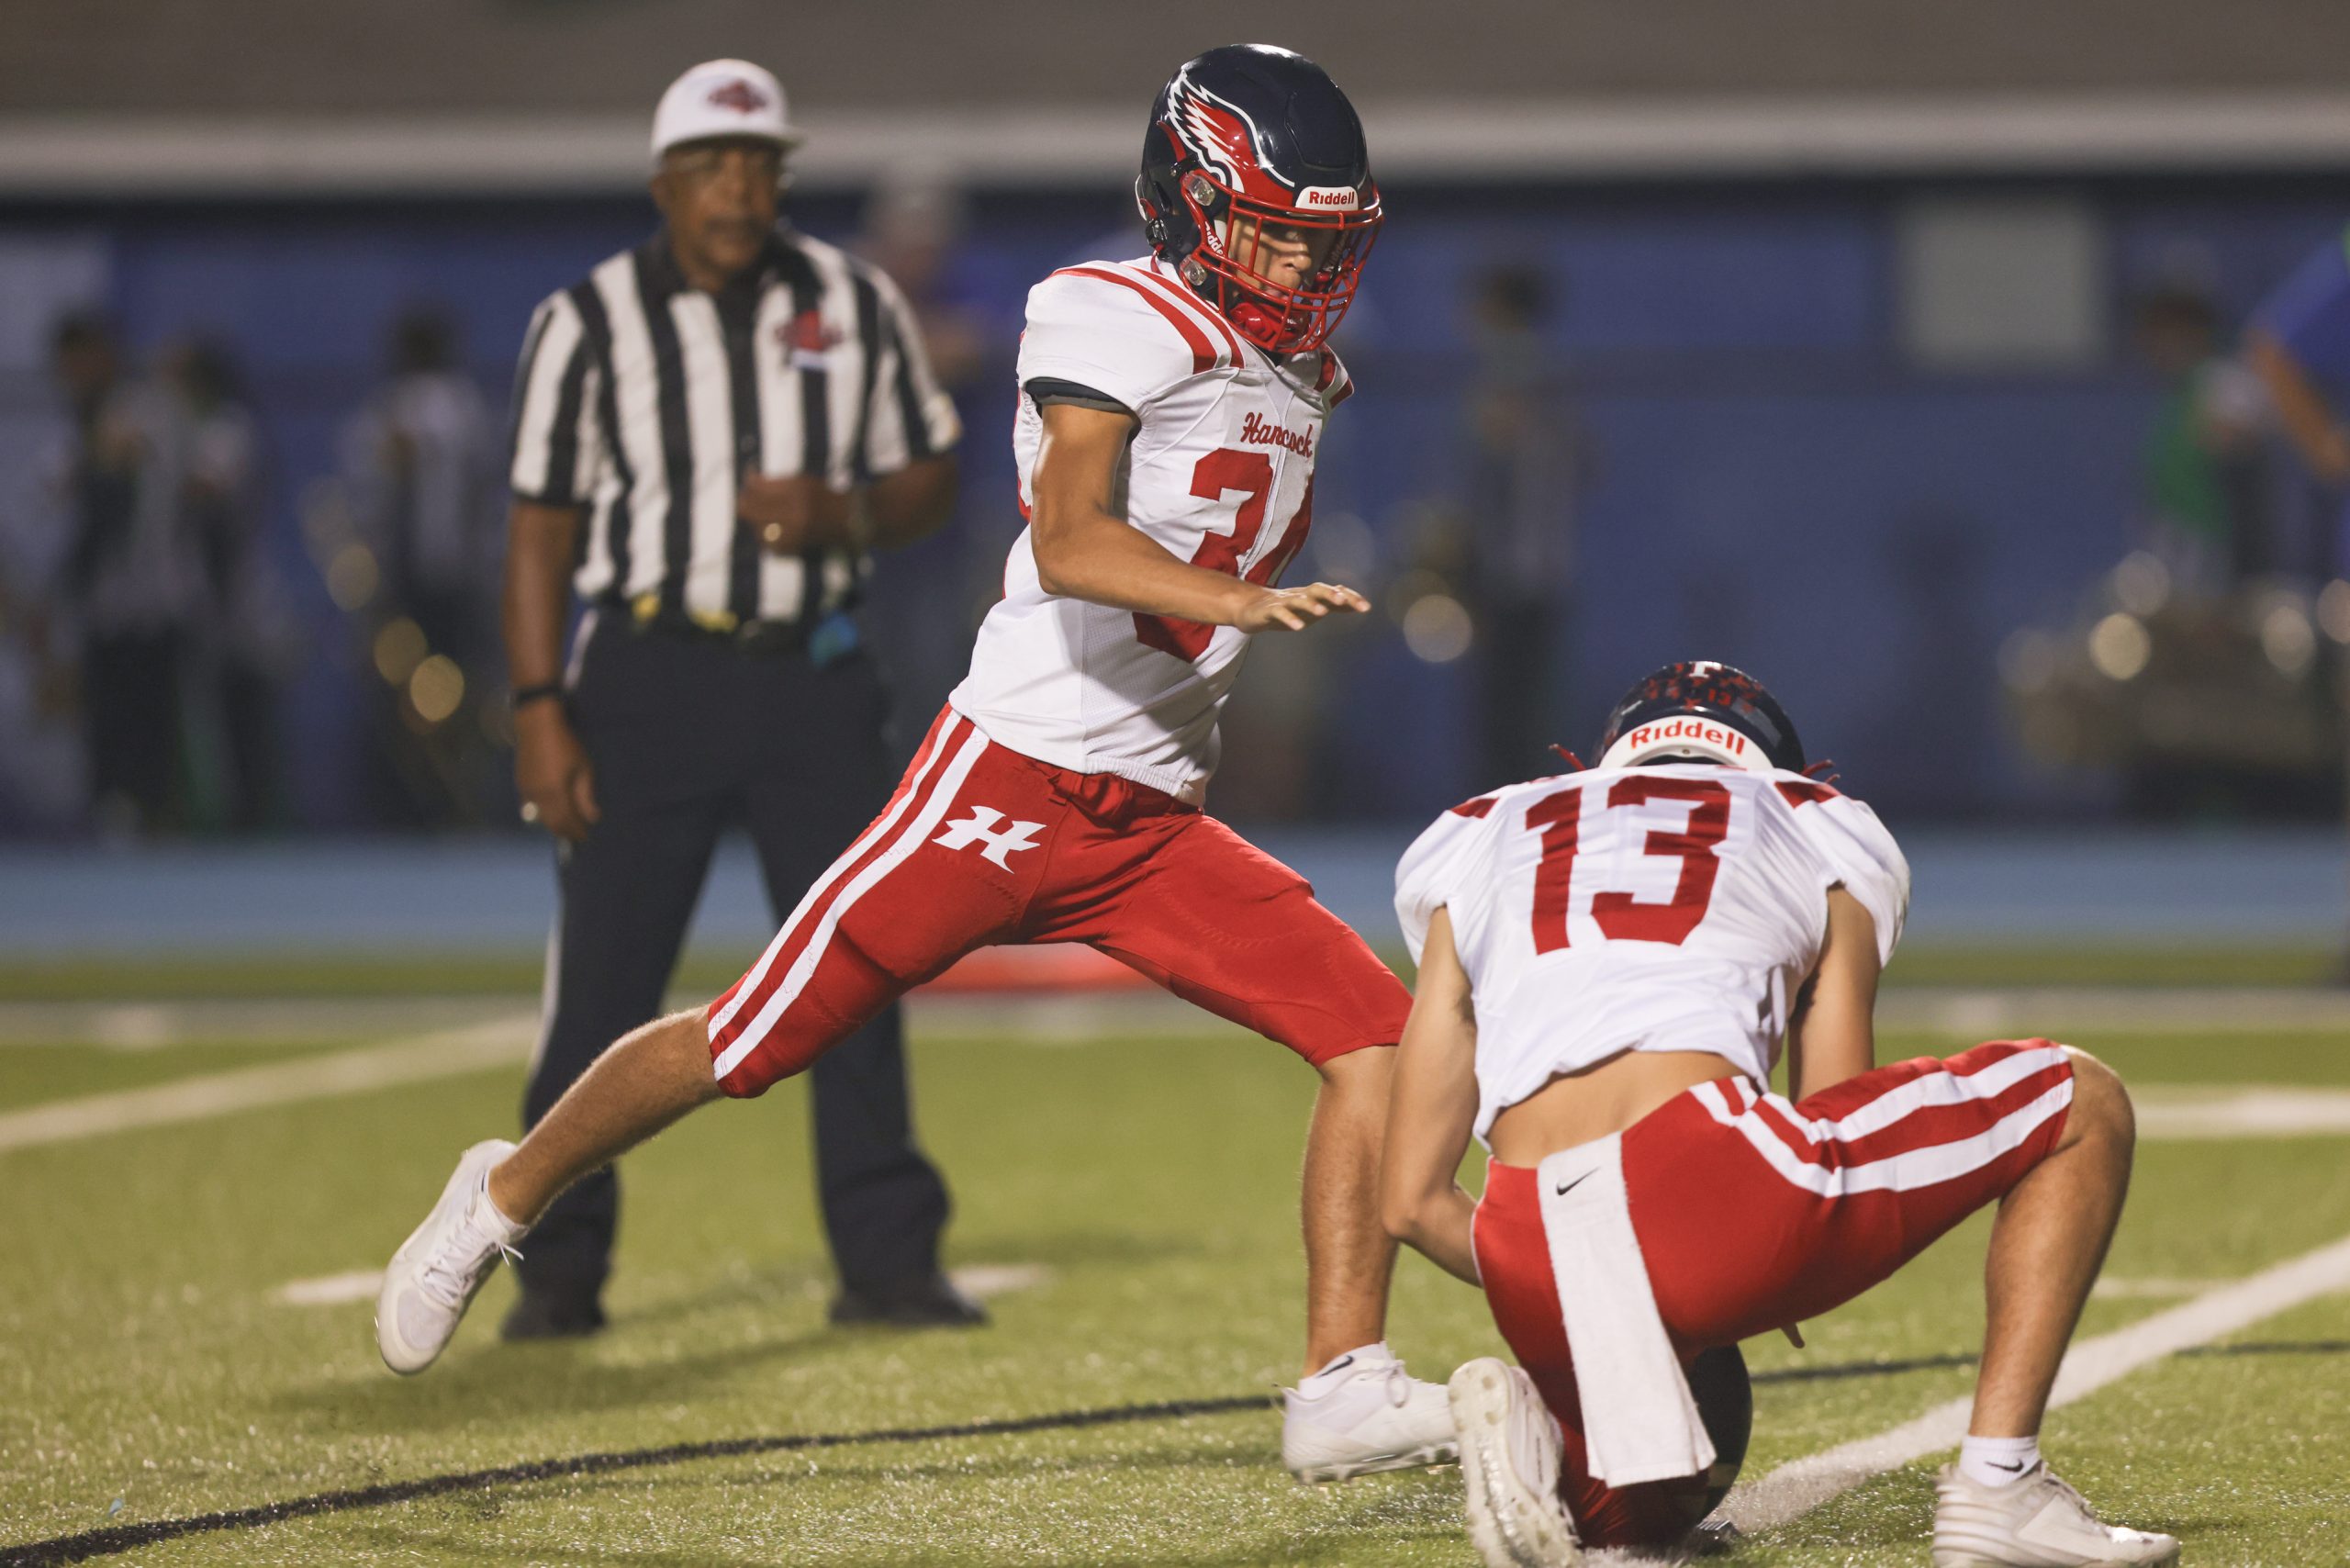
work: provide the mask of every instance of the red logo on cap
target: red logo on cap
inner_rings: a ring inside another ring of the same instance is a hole
[[[767,98],[755,85],[745,80],[734,79],[711,90],[707,100],[711,106],[732,109],[743,115],[755,114],[769,106]]]

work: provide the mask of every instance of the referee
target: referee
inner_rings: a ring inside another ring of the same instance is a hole
[[[548,959],[550,1003],[523,1107],[526,1126],[541,1118],[610,1040],[657,1015],[718,836],[734,821],[750,829],[778,922],[883,803],[893,774],[883,734],[888,695],[853,616],[871,549],[914,542],[943,524],[954,502],[958,420],[931,372],[907,302],[876,269],[778,223],[786,158],[798,140],[773,75],[731,59],[692,67],[664,94],[652,132],[661,230],[538,308],[518,372],[504,608],[523,812],[556,837],[562,903]],[[842,1285],[833,1320],[957,1325],[983,1319],[937,1268],[947,1193],[912,1137],[900,1016],[891,1009],[812,1072],[820,1202]],[[619,1185],[607,1169],[560,1198],[526,1242],[508,1339],[594,1333],[617,1222]],[[586,606],[565,667],[566,580]]]

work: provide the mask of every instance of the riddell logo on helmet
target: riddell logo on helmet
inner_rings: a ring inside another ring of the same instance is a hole
[[[707,100],[711,106],[733,110],[743,115],[755,114],[768,107],[767,96],[755,86],[746,80],[733,79],[711,90]]]
[[[1642,725],[1627,737],[1628,749],[1636,754],[1651,746],[1678,740],[1701,742],[1726,749],[1732,756],[1742,756],[1748,748],[1747,737],[1724,725],[1696,717],[1676,717]]]
[[[1307,186],[1298,192],[1297,206],[1338,210],[1357,210],[1360,207],[1360,194],[1354,187],[1322,187]]]

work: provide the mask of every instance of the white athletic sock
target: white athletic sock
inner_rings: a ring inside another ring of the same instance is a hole
[[[1334,1359],[1314,1373],[1301,1381],[1297,1392],[1301,1397],[1310,1400],[1318,1398],[1337,1386],[1360,1365],[1389,1361],[1393,1359],[1385,1343],[1381,1341],[1348,1351]]]
[[[2042,1462],[2036,1436],[2018,1438],[1987,1438],[1970,1435],[1964,1439],[1959,1463],[1961,1473],[1980,1485],[1995,1488],[2012,1484]]]
[[[504,1214],[488,1191],[488,1171],[485,1171],[481,1187],[476,1195],[476,1203],[496,1223],[510,1234],[517,1236],[526,1228]]]

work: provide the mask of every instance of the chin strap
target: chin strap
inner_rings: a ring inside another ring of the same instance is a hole
[[[1574,752],[1564,745],[1553,744],[1548,748],[1565,761],[1572,771],[1579,772],[1588,770],[1587,767]]]
[[[1808,765],[1801,770],[1804,777],[1822,784],[1833,785],[1840,776],[1834,770],[1836,765],[1832,759],[1823,758]]]

